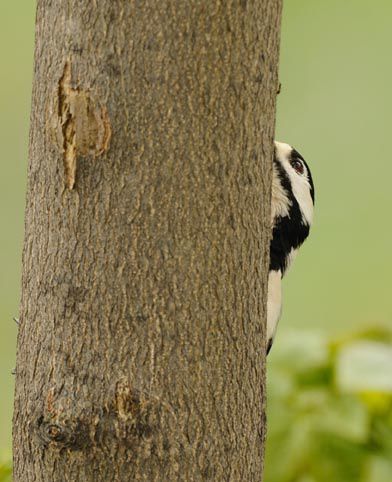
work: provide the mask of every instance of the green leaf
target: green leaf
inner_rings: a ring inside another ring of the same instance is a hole
[[[340,390],[354,393],[367,392],[375,392],[392,394],[392,346],[383,343],[361,340],[343,347],[337,357],[336,372],[336,381]]]

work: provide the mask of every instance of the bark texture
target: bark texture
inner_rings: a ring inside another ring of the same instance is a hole
[[[261,481],[264,435],[265,302],[267,285],[271,167],[274,126],[281,0],[67,0],[38,0],[36,43],[21,304],[14,419],[14,478],[15,482],[46,481]]]

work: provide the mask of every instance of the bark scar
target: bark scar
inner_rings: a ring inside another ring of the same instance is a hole
[[[65,184],[68,189],[73,189],[76,179],[77,166],[79,157],[98,157],[108,150],[111,136],[111,125],[106,107],[101,105],[88,89],[76,87],[72,84],[72,78],[71,61],[66,61],[62,75],[59,81],[58,86],[50,116],[51,120],[50,125],[54,139],[62,153],[63,157]]]

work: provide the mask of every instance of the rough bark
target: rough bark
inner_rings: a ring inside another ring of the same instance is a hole
[[[274,127],[281,0],[142,0],[38,0],[36,43],[21,304],[14,419],[14,477],[16,482],[45,481],[261,481],[264,435],[265,308],[267,279],[272,146]]]

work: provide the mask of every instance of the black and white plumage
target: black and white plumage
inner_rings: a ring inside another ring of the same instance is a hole
[[[295,258],[299,248],[308,236],[313,219],[314,195],[314,188],[311,174],[308,166],[303,158],[294,148],[287,144],[275,142],[275,153],[273,163],[272,197],[271,206],[272,237],[270,244],[270,261],[268,287],[267,320],[267,353],[270,351],[281,312],[282,301],[281,280]]]

